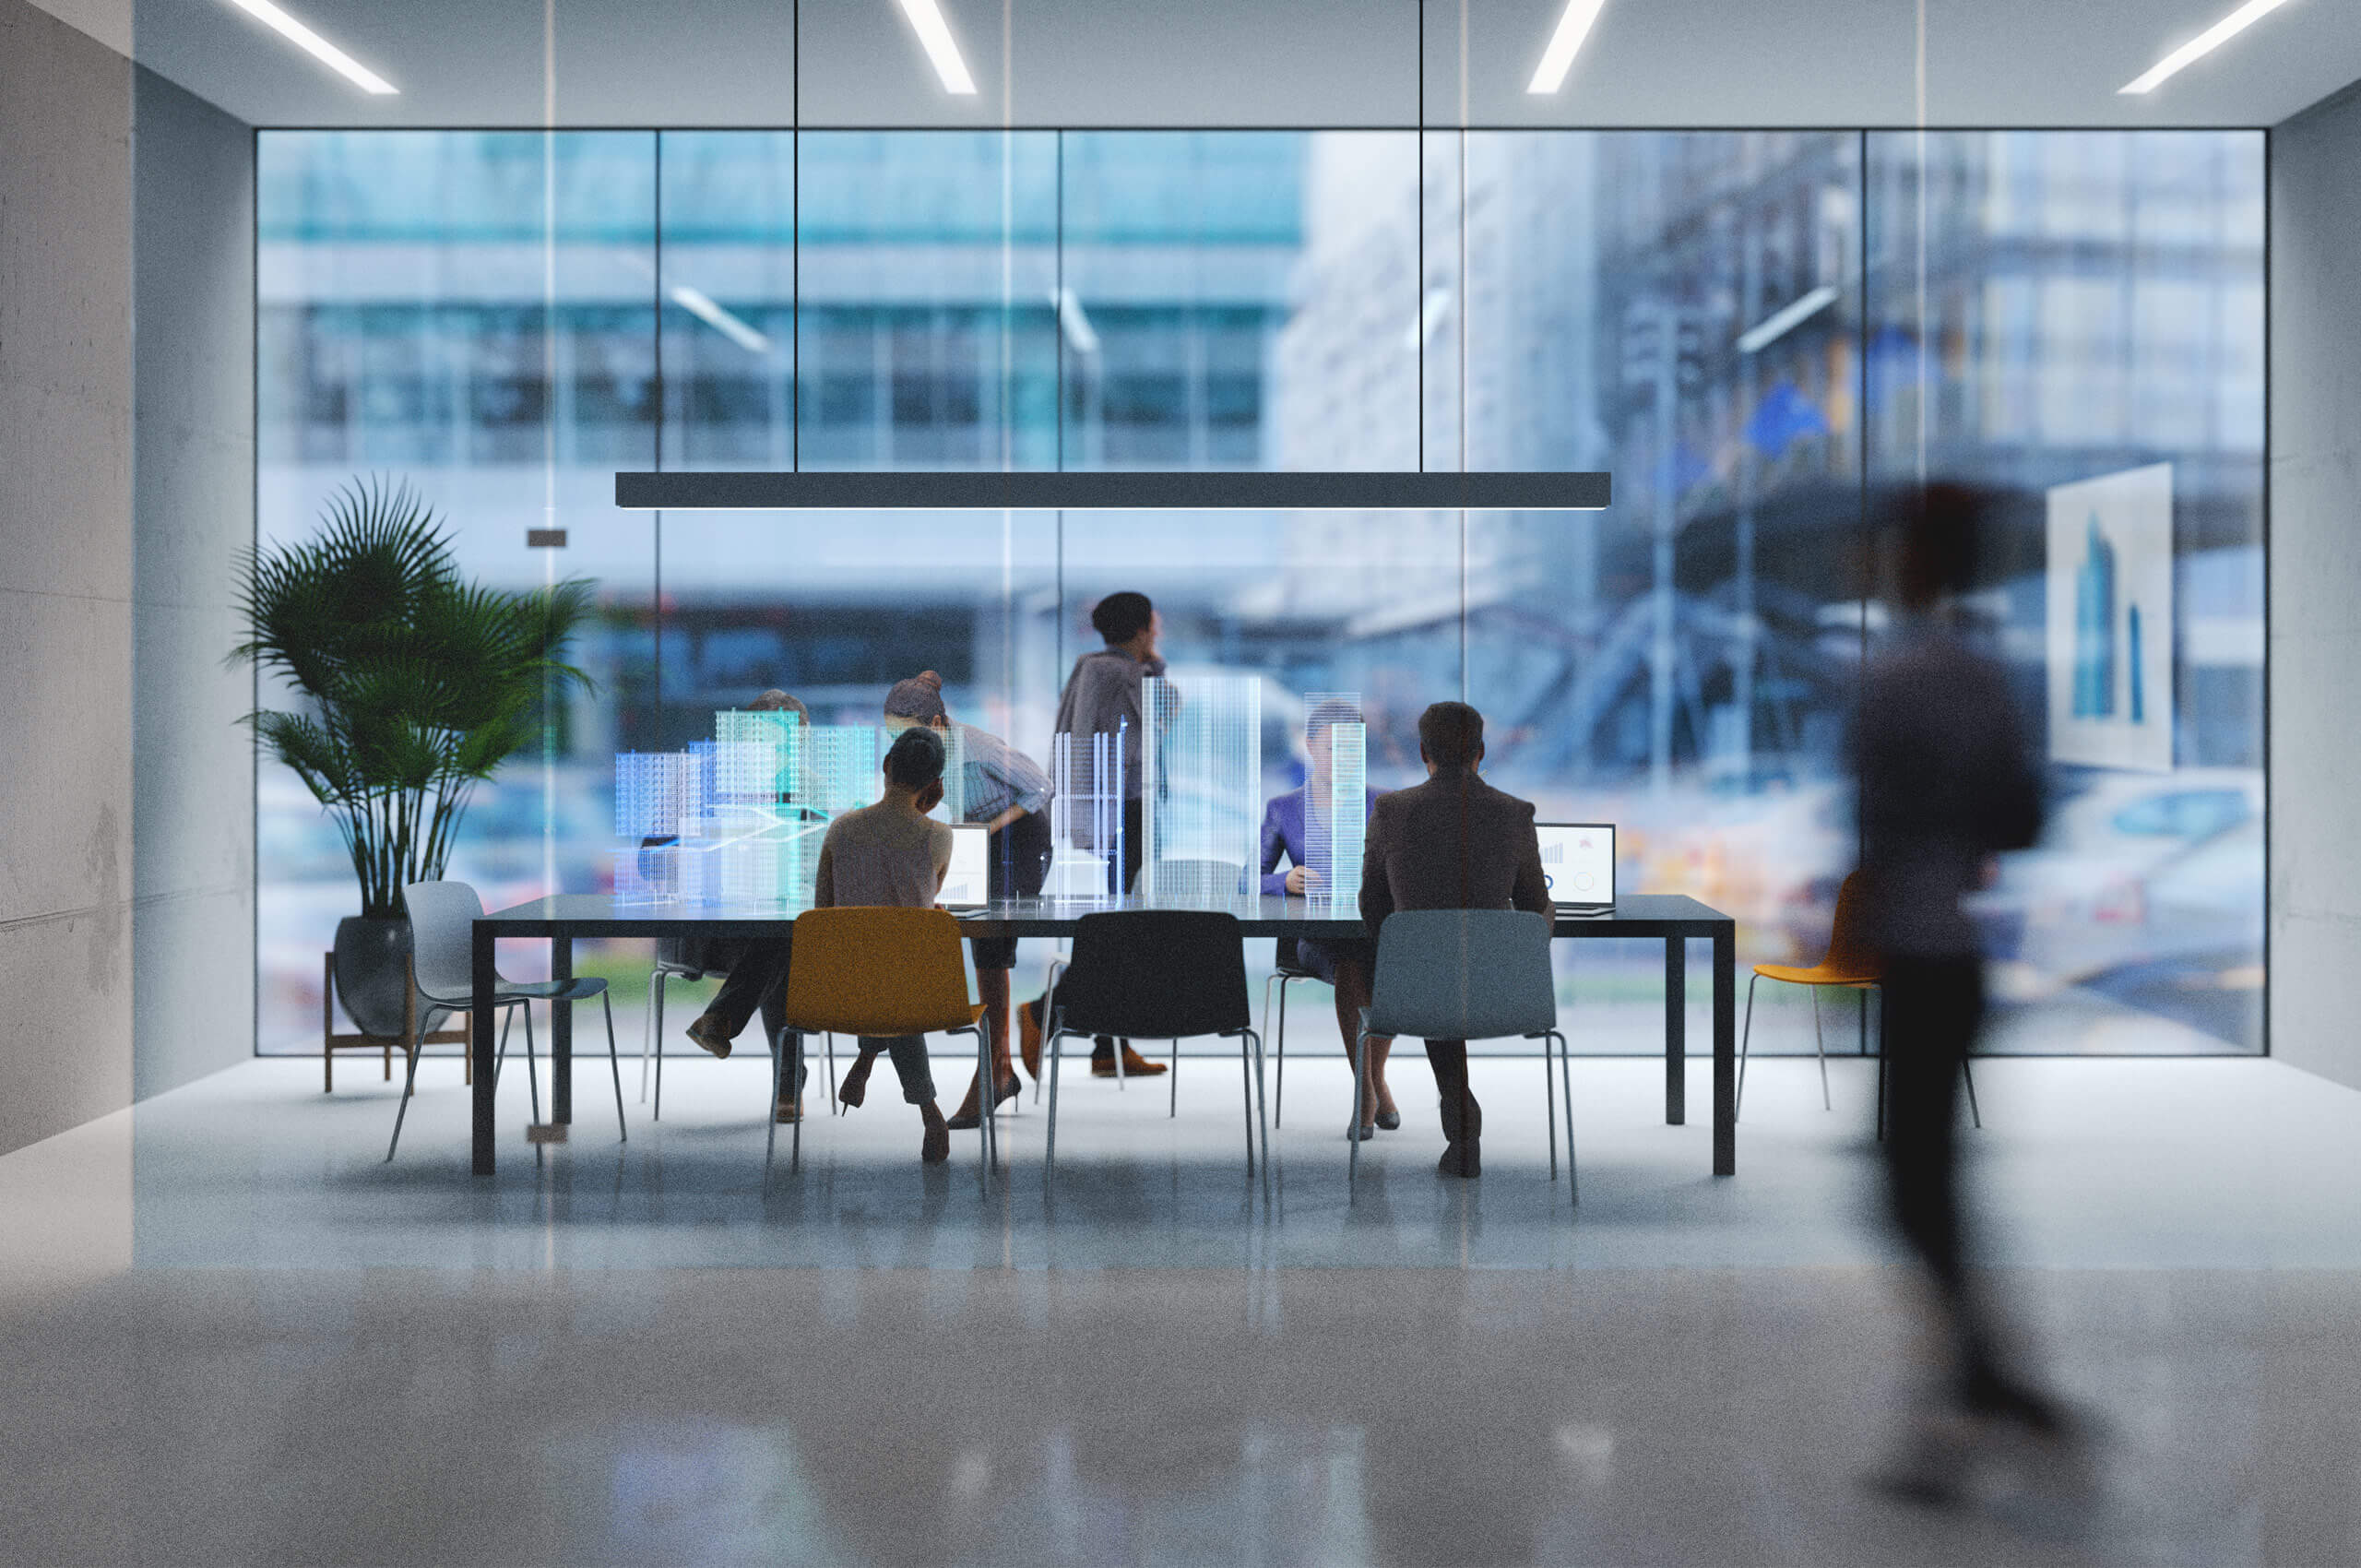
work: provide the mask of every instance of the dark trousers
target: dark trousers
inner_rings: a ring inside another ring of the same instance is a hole
[[[758,1009],[763,1020],[766,1050],[783,1045],[786,1038],[784,1000],[791,958],[791,935],[779,937],[727,940],[715,944],[709,962],[727,966],[722,985],[706,1011],[724,1023],[728,1038],[736,1039]],[[800,1093],[810,1068],[804,1063],[793,1092]]]
[[[1123,807],[1123,849],[1120,885],[1115,881],[1115,865],[1110,855],[1109,861],[1109,892],[1118,894],[1130,891],[1143,862],[1144,807],[1141,798],[1127,799]],[[1112,1062],[1116,1042],[1111,1036],[1094,1037],[1093,1061],[1098,1063]],[[1057,998],[1054,990],[1042,1000],[1042,1025],[1045,1031],[1055,1027]]]
[[[1455,1145],[1481,1136],[1481,1111],[1469,1093],[1466,1044],[1464,1040],[1425,1040],[1426,1052],[1438,1087],[1442,1123],[1448,1145]]]
[[[1983,1022],[1986,1002],[1982,964],[1976,957],[1890,957],[1883,982],[1882,1049],[1887,1099],[1887,1133],[1882,1152],[1887,1201],[1891,1220],[1934,1285],[1952,1335],[1952,1395],[1972,1408],[1989,1408],[2012,1402],[2016,1386],[2002,1370],[1998,1335],[1988,1305],[1965,1271],[1966,1230],[1961,1197],[1957,1142],[1958,1101],[1964,1061]]]

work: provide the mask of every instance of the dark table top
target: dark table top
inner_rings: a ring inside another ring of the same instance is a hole
[[[609,894],[570,894],[536,899],[482,917],[496,937],[670,936],[692,931],[709,935],[765,935],[794,919],[806,906],[793,903],[728,905],[622,903]],[[959,919],[974,936],[1056,936],[1071,934],[1078,920],[1092,913],[1146,908],[1221,909],[1238,917],[1244,936],[1352,938],[1368,934],[1356,911],[1300,897],[1255,895],[1223,900],[1003,898]],[[1707,936],[1733,924],[1732,918],[1684,895],[1631,894],[1619,897],[1612,913],[1596,916],[1562,916],[1554,923],[1557,936]]]

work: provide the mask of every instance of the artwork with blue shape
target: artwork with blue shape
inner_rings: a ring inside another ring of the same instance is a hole
[[[2173,490],[2171,464],[2157,464],[2052,488],[2048,493],[2047,616],[2048,719],[2051,760],[2077,766],[2165,771],[2175,766],[2173,689],[2174,624]]]

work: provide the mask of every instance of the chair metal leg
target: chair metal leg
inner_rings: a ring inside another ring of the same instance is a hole
[[[774,1086],[770,1107],[765,1119],[766,1125],[765,1155],[764,1171],[764,1188],[766,1194],[770,1173],[775,1160],[776,1131],[777,1123],[776,1107],[784,1091],[787,1059],[786,1040],[783,1035],[773,1042]]]
[[[1256,1101],[1259,1114],[1263,1182],[1266,1214],[1269,1208],[1273,1178],[1269,1146],[1269,1132],[1268,1101],[1264,1090],[1264,1048],[1261,1037],[1258,1032],[1252,1038],[1254,1056]]]
[[[504,1059],[510,1029],[514,1023],[516,1008],[512,1004],[504,1009],[502,1028],[493,1063],[493,1087],[496,1091],[499,1074]]]
[[[1967,1058],[1963,1056],[1962,1065],[1974,1127],[1978,1131],[1981,1127],[1980,1110],[1977,1103],[1971,1067]]]
[[[1177,1067],[1179,1053],[1179,1041],[1177,1038],[1171,1043],[1169,1072],[1169,1119],[1177,1119]]]
[[[1042,997],[1043,1004],[1042,1027],[1045,1032],[1045,1051],[1046,1047],[1046,1031],[1053,1020],[1050,1016],[1050,1003],[1054,996],[1057,980],[1065,964],[1063,960],[1053,957],[1047,969]],[[1033,1098],[1037,1106],[1041,1102],[1041,1081],[1037,1077],[1034,1084]],[[1014,1027],[1021,1028],[1021,1023],[1013,1017],[1012,1022]],[[1013,1003],[1013,1012],[1023,1004]]]
[[[1058,1026],[1046,1038],[1043,1049],[1048,1060],[1049,1092],[1047,1130],[1045,1134],[1044,1183],[1048,1185],[1054,1165],[1061,1046],[1064,1034],[1062,1016],[1052,1021]]]
[[[833,1031],[824,1031],[824,1048],[828,1081],[829,1099],[832,1113],[841,1113],[836,1093],[836,1072],[833,1050]],[[799,1099],[801,1091],[799,1085]]]
[[[1546,1034],[1540,1037],[1544,1047],[1544,1082],[1542,1087],[1548,1131],[1548,1145],[1550,1166],[1550,1178],[1554,1182],[1558,1174],[1556,1103],[1550,1095],[1552,1059],[1551,1051],[1552,1036]]]
[[[1248,1172],[1251,1176],[1254,1170],[1254,1137],[1255,1123],[1253,1077],[1248,1052],[1247,1031],[1240,1031],[1239,1035],[1246,1134],[1248,1151]]]
[[[1564,1037],[1560,1034],[1555,1037],[1559,1053],[1560,1082],[1565,1111],[1568,1178],[1571,1200],[1578,1206],[1578,1173],[1575,1155],[1572,1109],[1571,1094],[1570,1047]]]
[[[654,1019],[657,992],[662,981],[661,968],[652,968],[649,977],[647,1004],[643,1015],[643,1043],[640,1061],[641,1074],[639,1099],[641,1103],[647,1103],[648,1099],[650,1063],[655,1035]]]
[[[996,1081],[992,1074],[989,1045],[989,1030],[979,1026],[974,1030],[977,1039],[979,1093],[981,1113],[979,1120],[980,1161],[979,1171],[981,1193],[988,1197],[991,1190],[990,1180],[994,1155],[994,1113]]]
[[[1348,1130],[1348,1205],[1354,1195],[1360,1146],[1358,1114],[1365,1091],[1367,1063],[1366,1044],[1370,1037],[1364,1015],[1363,1026],[1358,1036],[1354,1052],[1355,1082]]]
[[[1758,974],[1750,978],[1741,1039],[1739,1046],[1737,1082],[1733,1101],[1733,1122],[1741,1116],[1750,1031],[1751,1012],[1756,986],[1762,977]]]
[[[1821,1011],[1818,1003],[1820,987],[1814,986],[1809,989],[1815,1028],[1815,1043],[1818,1055],[1820,1075],[1822,1081],[1824,1111],[1833,1108],[1830,1098],[1824,1041]]]
[[[385,1161],[389,1163],[394,1159],[409,1103],[414,1089],[415,1077],[421,1047],[413,1039],[409,1046],[407,1073],[405,1086],[397,1110],[397,1120]]]
[[[1275,1039],[1276,1056],[1276,1102],[1274,1108],[1273,1125],[1279,1124],[1283,1115],[1286,1011],[1288,990],[1294,976],[1283,975],[1279,977],[1279,1009],[1278,1032]]]
[[[659,982],[656,989],[653,1014],[653,1026],[655,1039],[655,1090],[651,1120],[660,1120],[665,1038],[664,1026],[664,1008],[668,988]]]
[[[619,1141],[627,1143],[628,1138],[620,1078],[620,1069],[609,992],[602,990],[600,995],[604,1009],[610,1046],[611,1070],[614,1085],[619,1127]]]
[[[786,1032],[787,1048],[780,1054],[786,1061],[786,1073],[781,1085],[792,1084],[796,1088],[799,1099],[805,1075],[803,1062],[803,1036],[799,1032]],[[804,1119],[799,1114],[792,1125],[790,1140],[790,1172],[800,1173],[801,1135]],[[775,1128],[777,1123],[777,1092],[768,1119]]]
[[[533,1123],[539,1124],[542,1122],[539,1099],[533,1028],[529,1003],[518,1003],[516,1010],[523,1015],[526,1032],[526,1046],[528,1056],[528,1089],[530,1093]]]

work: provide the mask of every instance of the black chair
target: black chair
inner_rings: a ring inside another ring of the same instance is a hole
[[[1176,1085],[1169,1114],[1177,1114],[1177,1045],[1180,1039],[1210,1035],[1239,1039],[1246,1103],[1247,1170],[1255,1171],[1258,1119],[1265,1184],[1268,1181],[1268,1123],[1262,1095],[1262,1041],[1253,1028],[1239,921],[1227,912],[1155,909],[1086,914],[1075,925],[1072,962],[1057,990],[1050,1032],[1044,1047],[1050,1061],[1049,1123],[1045,1145],[1045,1182],[1053,1168],[1062,1039],[1070,1035],[1173,1040]]]
[[[1264,985],[1262,1017],[1264,1033],[1275,1045],[1272,1122],[1275,1126],[1283,1124],[1286,1011],[1288,986],[1299,980],[1317,980],[1319,977],[1300,965],[1296,937],[1280,937],[1275,943],[1275,970]],[[1275,983],[1278,989],[1278,1027],[1275,1035],[1270,1034],[1271,990]]]

